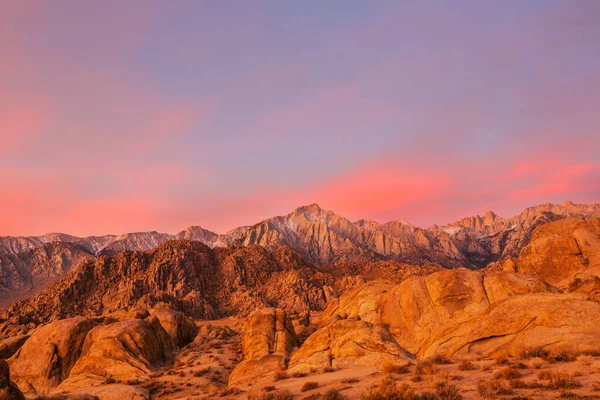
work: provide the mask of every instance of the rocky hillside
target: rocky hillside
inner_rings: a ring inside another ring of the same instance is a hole
[[[5,319],[16,318],[24,322],[46,322],[56,319],[81,315],[88,316],[102,315],[137,305],[148,307],[162,304],[195,318],[212,319],[229,315],[243,316],[260,307],[280,307],[302,311],[323,309],[333,295],[382,273],[389,279],[399,282],[411,275],[431,273],[435,268],[424,268],[392,262],[355,264],[343,267],[338,270],[315,267],[289,248],[283,247],[271,252],[260,246],[211,248],[198,241],[168,241],[148,252],[131,251],[90,259],[37,295],[18,302],[8,309]]]
[[[391,260],[406,264],[439,266],[447,268],[465,267],[475,269],[518,256],[521,249],[527,245],[535,228],[546,223],[568,217],[600,218],[600,205],[578,205],[568,202],[559,205],[549,204],[528,208],[519,215],[506,219],[489,212],[483,216],[469,217],[445,226],[434,226],[424,229],[402,221],[393,221],[381,224],[373,221],[360,220],[353,222],[331,211],[324,210],[315,204],[299,208],[289,214],[268,219],[252,226],[237,228],[221,236],[200,227],[191,227],[174,235],[155,232],[132,233],[119,236],[111,235],[80,238],[62,234],[51,234],[38,237],[0,237],[0,309],[26,294],[34,295],[47,284],[61,277],[82,259],[110,255],[129,250],[152,250],[168,241],[181,239],[201,242],[212,248],[223,247],[244,247],[259,245],[271,252],[284,248],[290,248],[314,265],[328,266],[351,265]],[[48,249],[54,249],[48,257]]]

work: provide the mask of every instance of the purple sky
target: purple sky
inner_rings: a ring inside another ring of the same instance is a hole
[[[419,1],[397,2],[335,1],[325,2],[147,1],[107,2],[103,1],[0,1],[0,235],[27,235],[58,231],[82,235],[147,230],[175,232],[193,224],[220,232],[315,202],[352,219],[407,220],[422,226],[445,223],[490,209],[507,217],[530,205],[548,202],[600,202],[600,1]]]

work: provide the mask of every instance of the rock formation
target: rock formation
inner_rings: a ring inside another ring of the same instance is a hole
[[[272,308],[260,309],[249,317],[244,327],[243,348],[244,359],[232,372],[229,379],[229,386],[235,386],[250,382],[260,377],[272,374],[277,371],[285,369],[289,356],[294,348],[298,347],[300,343],[289,317],[284,310]]]
[[[363,366],[373,366],[381,368],[386,362],[396,364],[407,364],[411,359],[410,354],[400,346],[387,330],[383,328],[364,321],[354,320],[340,320],[332,323],[318,330],[309,337],[292,357],[289,364],[288,373],[308,373],[312,371],[321,371],[326,368],[341,369]]]
[[[4,359],[0,359],[0,400],[26,400],[23,394],[15,383],[10,380],[10,376],[9,365]]]

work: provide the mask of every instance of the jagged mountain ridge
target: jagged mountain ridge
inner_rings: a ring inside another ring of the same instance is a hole
[[[490,211],[483,216],[467,217],[447,225],[422,228],[403,221],[392,221],[385,223],[365,220],[351,221],[331,211],[323,210],[316,204],[300,207],[289,214],[270,218],[254,225],[236,228],[224,234],[218,234],[197,226],[192,226],[174,235],[154,231],[102,236],[80,237],[57,233],[34,237],[0,237],[0,253],[13,254],[40,247],[45,243],[57,241],[77,244],[91,254],[114,254],[126,250],[150,250],[167,241],[181,239],[199,241],[211,247],[244,246],[258,244],[272,250],[284,245],[289,246],[312,262],[323,264],[361,260],[393,259],[404,262],[437,264],[446,267],[462,265],[473,267],[483,267],[487,263],[518,254],[518,250],[524,246],[532,229],[539,224],[565,217],[600,218],[600,204],[582,205],[566,202],[559,205],[550,203],[528,208],[512,218],[503,218]]]

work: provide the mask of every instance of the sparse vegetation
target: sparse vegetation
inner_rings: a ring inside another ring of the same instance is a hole
[[[448,357],[440,355],[437,355],[431,359],[431,363],[441,365],[448,364],[452,364],[452,362]]]
[[[468,371],[476,369],[474,363],[468,360],[464,360],[458,365],[458,369],[462,371]]]
[[[410,385],[404,383],[399,386],[396,383],[392,378],[388,376],[380,381],[376,387],[370,389],[366,392],[362,394],[361,399],[364,400],[413,400],[414,396],[414,392]]]
[[[438,370],[437,366],[430,361],[426,360],[425,360],[418,362],[415,367],[415,374],[420,376],[425,375],[434,375]]]
[[[325,394],[321,396],[321,400],[344,400],[345,397],[341,394],[339,390],[335,389],[329,389]]]
[[[409,366],[407,365],[403,365],[395,364],[389,361],[388,361],[383,364],[383,371],[387,373],[404,374],[409,372]]]
[[[319,387],[319,385],[318,383],[313,381],[308,381],[310,382],[305,382],[301,388],[301,391],[304,392],[308,391],[313,390]]]
[[[513,367],[508,367],[498,372],[494,375],[495,379],[501,379],[508,380],[517,379],[521,377],[521,374],[519,370]]]
[[[275,381],[279,381],[281,380],[288,379],[289,378],[288,374],[284,371],[279,371],[275,373],[274,378]]]
[[[277,390],[273,391],[265,392],[259,395],[249,395],[248,398],[250,400],[293,400],[294,397],[290,391],[286,390]]]
[[[458,388],[453,384],[449,383],[445,381],[440,381],[435,384],[435,388],[436,400],[461,400],[464,398],[460,394]]]

